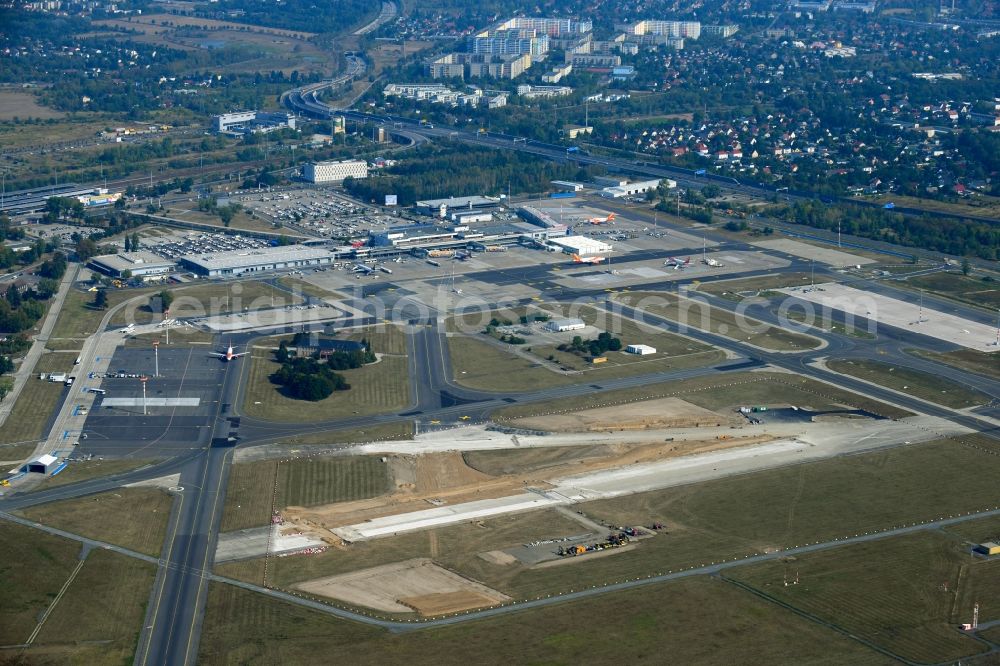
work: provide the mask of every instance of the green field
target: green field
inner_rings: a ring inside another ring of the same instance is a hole
[[[658,349],[655,355],[644,357],[619,351],[605,353],[606,362],[596,365],[576,354],[558,350],[559,342],[543,333],[530,334],[523,345],[496,344],[478,337],[452,335],[448,339],[454,378],[460,384],[474,388],[508,391],[529,391],[571,384],[711,365],[725,359],[724,353],[708,345],[652,327],[642,325],[633,320],[588,306],[576,307],[566,316],[563,304],[546,304],[529,308],[521,308],[491,313],[501,320],[517,321],[521,315],[545,314],[553,317],[568,316],[579,317],[589,325],[611,333],[626,345],[640,341]],[[461,321],[461,328],[474,331],[473,323],[479,324],[480,314]],[[454,317],[448,324],[449,331],[460,328],[458,321]],[[573,336],[562,336],[568,343]]]
[[[961,409],[980,405],[991,401],[990,396],[937,376],[886,363],[860,359],[848,360],[837,359],[827,361],[827,367],[834,371],[881,385],[899,392],[955,409]]]
[[[297,435],[277,440],[277,444],[286,445],[290,447],[301,446],[307,447],[346,443],[361,443],[377,441],[402,440],[411,439],[414,434],[414,421],[399,421],[380,425],[367,426],[363,429],[336,430]]]
[[[666,292],[629,292],[615,295],[615,299],[623,303],[693,328],[705,330],[772,351],[798,351],[818,348],[821,342],[817,338],[771,326],[757,320],[706,304],[703,300],[685,299]]]
[[[118,459],[100,460],[93,459],[88,461],[75,461],[66,466],[58,475],[45,478],[35,489],[40,490],[47,490],[55,487],[99,477],[105,477],[126,472],[152,464],[155,460]]]
[[[987,309],[993,312],[1000,308],[1000,282],[995,275],[984,277],[973,275],[965,276],[957,272],[938,272],[909,278],[900,285],[924,290],[971,305]]]
[[[50,372],[67,372],[71,370],[76,357],[74,353],[52,352],[41,355],[35,367],[36,374],[28,378],[19,396],[0,433],[0,443],[34,442],[48,435],[45,431],[49,417],[56,408],[66,387],[61,383],[55,383],[39,379],[37,373]],[[0,449],[0,457],[6,459],[13,454],[10,449]],[[32,448],[20,447],[19,451],[26,451],[25,455],[30,454]]]
[[[32,663],[107,664],[131,663],[135,651],[155,573],[155,567],[151,564],[102,550],[93,550],[65,594],[53,610],[40,631],[32,648],[25,651],[24,656]]]
[[[696,285],[697,291],[727,298],[729,300],[739,301],[745,296],[754,296],[764,292],[792,286],[800,286],[811,283],[812,276],[805,272],[788,272],[779,274],[742,278],[702,282]],[[830,282],[829,278],[821,277],[819,282]]]
[[[0,645],[22,644],[35,628],[39,615],[47,607],[78,563],[79,544],[29,528],[6,522],[0,522],[0,540],[3,544],[0,554],[0,586],[3,590],[3,602],[0,606]]]
[[[890,418],[901,418],[912,415],[910,412],[803,377],[784,373],[760,372],[736,372],[723,375],[712,375],[627,389],[619,389],[569,398],[561,398],[501,408],[491,415],[496,420],[506,420],[557,413],[572,412],[630,402],[676,396],[710,410],[732,409],[750,402],[765,405],[792,405],[820,410],[831,409],[844,405],[866,410]]]
[[[347,659],[356,664],[395,664],[494,663],[572,665],[587,663],[649,664],[743,663],[874,664],[890,663],[884,657],[828,629],[812,623],[718,580],[696,579],[608,595],[567,605],[516,613],[469,624],[395,635],[372,627],[340,620],[230,586],[211,584],[198,663],[207,664],[252,663],[307,663],[320,653],[327,660]]]
[[[163,544],[172,500],[171,496],[159,489],[141,488],[121,488],[117,490],[80,498],[48,503],[26,509],[21,512],[28,519],[97,540],[104,541],[150,555],[159,555]]]
[[[51,335],[52,338],[66,338],[83,339],[95,333],[108,310],[125,301],[134,298],[144,296],[154,292],[156,288],[145,288],[141,289],[112,289],[107,291],[108,303],[108,308],[104,310],[98,310],[90,306],[94,298],[94,293],[88,292],[82,292],[75,289],[70,290],[60,311]],[[128,310],[127,305],[123,310]]]
[[[170,307],[170,316],[176,318],[187,318],[219,315],[234,312],[259,310],[302,303],[302,299],[269,284],[255,281],[240,281],[223,283],[208,283],[168,288],[175,298]],[[124,325],[128,323],[145,324],[158,320],[160,316],[149,309],[148,299],[138,301],[132,306],[127,306],[113,315],[110,321],[111,325]]]
[[[963,593],[963,588],[973,588],[987,602],[992,602],[992,614],[997,615],[1000,605],[995,603],[1000,567],[993,563],[969,564],[968,556],[961,552],[956,543],[938,534],[921,534],[895,538],[877,543],[860,544],[801,556],[785,562],[771,562],[728,572],[726,576],[750,585],[764,594],[847,630],[911,661],[933,663],[958,660],[988,650],[986,645],[955,629],[957,624],[971,620],[972,607],[960,599],[976,595]],[[984,575],[975,571],[991,569],[992,589],[983,586]],[[799,584],[784,586],[785,576],[798,574]],[[981,620],[988,618],[981,603]]]
[[[990,353],[967,349],[960,349],[948,352],[932,352],[916,349],[907,349],[907,353],[923,358],[939,362],[974,373],[994,378],[1000,378],[1000,353]]]
[[[268,461],[234,464],[231,471],[220,531],[228,531],[265,525],[270,522],[273,496],[274,506],[279,510],[289,506],[309,506],[374,497],[387,493],[390,489],[390,480],[387,466],[374,456],[302,458],[284,462]]]
[[[329,420],[357,415],[371,415],[397,411],[409,405],[409,369],[407,360],[405,335],[398,327],[382,325],[352,331],[344,338],[355,340],[367,338],[375,354],[383,355],[379,361],[357,369],[341,371],[351,387],[348,391],[337,391],[324,400],[313,402],[288,398],[281,394],[278,387],[270,382],[269,377],[280,367],[269,350],[254,349],[244,403],[244,413],[249,416],[270,420],[293,422],[303,422]],[[264,345],[277,344],[280,337],[265,339]]]

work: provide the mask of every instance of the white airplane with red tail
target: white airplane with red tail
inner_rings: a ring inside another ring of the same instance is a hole
[[[230,343],[225,353],[219,352],[212,352],[210,355],[214,357],[220,358],[227,362],[234,360],[242,356],[246,355],[247,352],[238,353],[234,353],[233,347]]]
[[[615,213],[611,212],[605,217],[600,217],[590,218],[586,221],[594,225],[598,225],[602,224],[606,222],[615,223]]]
[[[601,263],[607,258],[603,256],[594,256],[582,257],[577,254],[573,254],[572,257],[574,263],[591,264],[593,265]]]
[[[675,270],[682,269],[689,267],[691,259],[688,257],[682,260],[682,259],[675,257],[670,257],[664,262],[664,266],[671,267],[675,269]]]

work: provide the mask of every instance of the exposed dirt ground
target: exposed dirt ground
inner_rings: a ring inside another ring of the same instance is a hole
[[[361,570],[345,574],[316,579],[297,584],[295,588],[305,592],[383,611],[401,613],[417,612],[423,615],[439,615],[503,603],[511,598],[493,589],[472,581],[436,565],[427,558],[417,558],[400,562]]]
[[[544,456],[550,452],[544,449],[526,451],[512,473],[492,476],[469,467],[459,452],[390,457],[390,467],[395,479],[396,491],[390,495],[364,500],[309,507],[289,507],[281,513],[286,521],[302,532],[318,535],[329,542],[331,528],[363,522],[375,518],[421,510],[440,505],[503,497],[523,492],[525,488],[552,488],[548,480],[563,477],[710,451],[757,444],[774,439],[768,435],[717,438],[693,441],[672,441],[649,444],[609,444],[602,448],[588,446],[582,457],[559,460],[534,460],[538,456]]]
[[[738,425],[744,421],[732,414],[721,414],[698,406],[679,398],[671,397],[583,411],[519,419],[513,422],[518,427],[563,432],[644,429],[667,427],[698,427],[708,425]]]

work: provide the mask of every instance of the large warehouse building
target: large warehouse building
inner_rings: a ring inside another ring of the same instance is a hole
[[[96,256],[90,259],[88,266],[111,277],[122,278],[129,276],[147,279],[166,275],[175,270],[176,266],[175,262],[146,251],[139,251],[135,252],[122,252],[115,254]]]
[[[303,168],[303,177],[310,182],[315,183],[338,182],[348,177],[359,178],[368,178],[368,164],[362,160],[346,160],[344,161],[330,161],[306,164]]]
[[[181,257],[181,262],[189,269],[201,275],[212,277],[236,276],[241,274],[326,265],[333,261],[334,256],[329,250],[298,245],[248,250],[237,250],[197,255],[188,255]]]
[[[609,244],[596,239],[584,236],[561,236],[559,237],[549,237],[548,242],[554,245],[561,247],[563,252],[567,254],[576,254],[582,257],[609,253],[614,248]]]

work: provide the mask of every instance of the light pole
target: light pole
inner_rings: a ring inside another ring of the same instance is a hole
[[[147,415],[146,390],[146,384],[148,381],[148,377],[143,376],[139,378],[142,385],[143,395],[143,416]]]
[[[159,378],[158,363],[158,352],[159,340],[153,341],[155,364],[155,371],[154,376]]]

